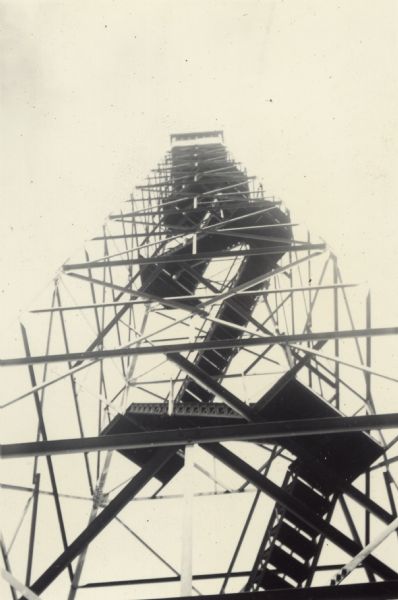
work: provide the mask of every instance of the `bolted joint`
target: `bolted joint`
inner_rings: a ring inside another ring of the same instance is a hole
[[[109,494],[105,493],[101,490],[97,488],[94,493],[93,500],[94,504],[94,508],[103,508],[107,506],[109,502]]]

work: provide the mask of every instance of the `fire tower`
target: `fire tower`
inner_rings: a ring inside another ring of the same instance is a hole
[[[398,377],[376,357],[391,354],[398,327],[377,327],[372,325],[370,295],[361,286],[343,281],[336,258],[324,242],[314,238],[292,219],[280,201],[267,194],[225,148],[222,131],[171,134],[171,149],[146,181],[81,252],[63,265],[49,290],[23,318],[0,365],[4,378],[3,418],[2,451],[5,468],[1,483],[5,512],[1,545],[5,591],[13,599],[167,598],[200,595],[235,600],[393,599],[398,598],[396,449],[398,416],[391,408]]]

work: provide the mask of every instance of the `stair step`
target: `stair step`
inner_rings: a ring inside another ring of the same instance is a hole
[[[295,479],[287,488],[291,495],[301,501],[314,511],[321,515],[325,514],[329,510],[330,506],[329,501],[319,494],[312,489],[312,488],[305,484],[299,479]]]
[[[225,368],[228,363],[228,359],[225,358],[213,350],[211,350],[206,352],[202,355],[197,363],[197,365],[208,373],[210,372],[210,369],[216,369],[219,373]]]
[[[270,549],[266,551],[265,556],[266,560],[274,566],[281,573],[290,577],[297,582],[300,583],[308,577],[310,570],[308,566],[298,561],[297,559],[290,555],[281,548],[274,544]]]
[[[317,538],[318,532],[313,528],[290,511],[286,510],[284,513],[284,518],[288,519],[291,523],[306,533],[312,538]],[[283,515],[283,510],[282,513]]]
[[[182,401],[190,401],[193,399],[198,399],[203,402],[208,402],[213,398],[213,394],[212,394],[200,386],[191,379],[185,389],[184,388],[180,397]]]
[[[304,560],[308,560],[314,556],[316,549],[316,544],[297,530],[284,521],[282,524],[275,527],[276,538],[280,543],[289,548],[303,558]]]
[[[276,572],[266,569],[261,575],[260,586],[266,590],[293,588],[294,586],[289,583],[281,578]]]

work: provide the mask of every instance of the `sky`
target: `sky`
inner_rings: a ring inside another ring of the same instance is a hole
[[[265,191],[282,199],[294,217],[326,240],[340,259],[347,281],[368,281],[392,308],[398,284],[395,265],[398,249],[396,230],[398,77],[396,70],[397,48],[397,2],[387,0],[338,2],[334,0],[225,0],[75,1],[0,1],[2,28],[1,57],[2,161],[0,228],[2,247],[0,258],[0,331],[12,324],[20,310],[26,310],[68,256],[96,233],[108,214],[124,201],[164,155],[172,132],[220,128],[233,155],[264,182]]]

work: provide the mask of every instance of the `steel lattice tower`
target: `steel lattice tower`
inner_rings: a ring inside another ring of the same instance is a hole
[[[398,381],[396,375],[371,364],[372,356],[387,353],[398,327],[372,327],[369,292],[353,283],[344,283],[334,253],[292,220],[280,201],[271,196],[228,154],[220,131],[171,135],[171,150],[119,213],[111,214],[99,235],[89,242],[81,254],[65,263],[47,294],[24,318],[13,349],[0,362],[6,389],[12,390],[3,403],[3,455],[7,469],[1,483],[6,516],[1,546],[7,590],[12,598],[157,598],[197,595],[235,596],[238,600],[261,599],[398,598],[396,535],[391,533],[397,528],[394,428],[398,428],[398,415],[387,408]]]

